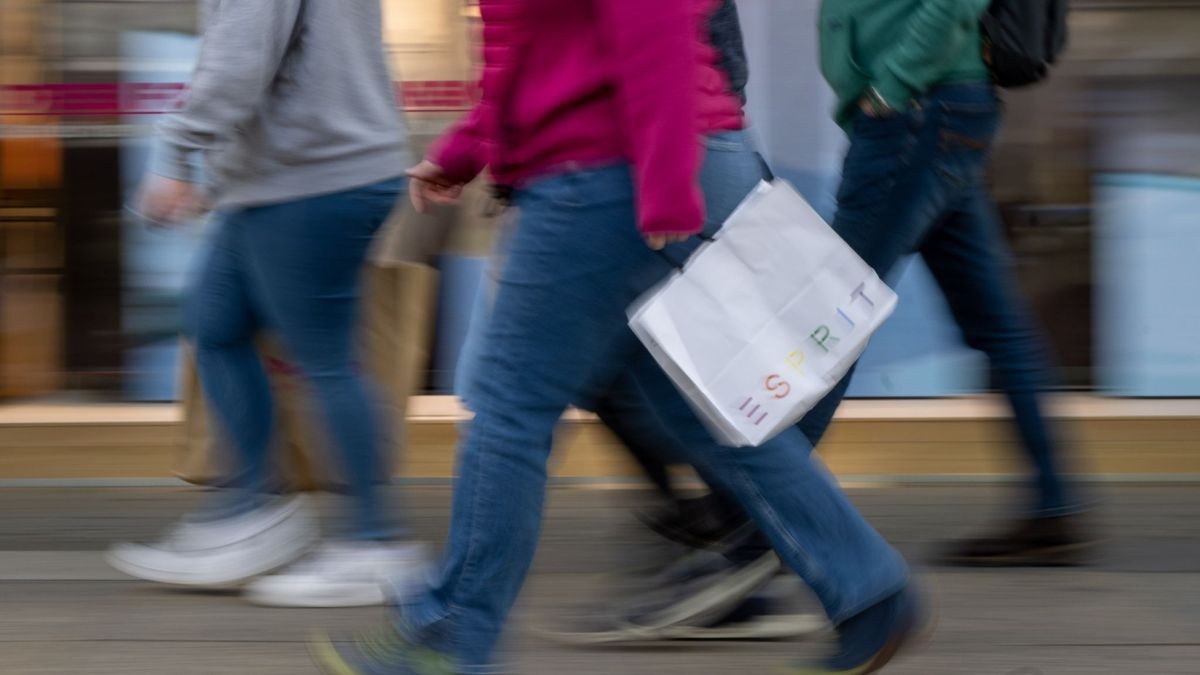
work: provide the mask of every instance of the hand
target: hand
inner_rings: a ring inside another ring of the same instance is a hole
[[[165,177],[148,173],[141,186],[136,201],[138,211],[143,218],[154,223],[175,224],[191,219],[203,212],[206,206],[205,201],[194,183]]]
[[[419,164],[409,169],[407,174],[411,180],[410,189],[410,198],[417,211],[422,213],[426,212],[430,203],[440,205],[452,204],[460,198],[463,190],[463,184],[453,181],[446,177],[441,167],[425,159]]]
[[[662,250],[668,245],[685,241],[692,236],[687,234],[655,234],[645,236],[645,241],[648,247],[656,251]]]
[[[883,116],[872,103],[868,97],[859,98],[858,104],[861,111],[867,116],[871,118],[881,118]]]

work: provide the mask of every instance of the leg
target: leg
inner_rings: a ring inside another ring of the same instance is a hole
[[[922,110],[911,110],[887,119],[859,118],[850,133],[850,147],[844,160],[842,181],[837,194],[838,208],[831,226],[863,260],[884,280],[891,276],[900,260],[915,249],[949,202],[952,192],[935,166],[937,133],[928,113]],[[815,445],[823,438],[847,390],[854,372],[852,367],[837,385],[798,424],[802,433]]]
[[[1078,509],[1078,505],[1070,500],[1058,464],[1056,449],[1048,423],[1042,412],[1039,398],[1049,378],[1042,342],[1015,288],[1015,281],[1007,267],[1005,249],[991,201],[980,184],[930,234],[920,250],[944,295],[969,347],[982,351],[988,357],[997,387],[1004,392],[1012,408],[1019,436],[1035,472],[1036,503],[1034,516],[1047,517],[1066,515]]]
[[[636,366],[636,377],[664,422],[675,431],[691,462],[736,497],[766,535],[782,559],[810,585],[834,623],[845,620],[901,590],[907,582],[907,568],[897,553],[867,524],[824,468],[811,455],[811,445],[799,430],[794,427],[755,449],[729,449],[714,442],[667,378],[647,354]]]
[[[397,535],[382,504],[378,486],[390,480],[381,450],[377,400],[357,360],[357,310],[361,292],[362,270],[369,244],[401,194],[403,182],[395,180],[367,188],[248,210],[243,227],[249,243],[252,280],[270,324],[278,333],[285,348],[312,385],[343,469],[346,487],[354,502],[355,523],[345,534],[356,540],[381,540]]]
[[[595,410],[605,424],[616,433],[655,485],[669,497],[677,498],[670,489],[667,465],[680,463],[684,453],[671,434],[651,412],[635,382],[627,376],[614,384],[612,388],[596,396]],[[699,178],[704,194],[708,222],[705,229],[716,231],[747,195],[759,182],[770,178],[770,172],[745,131],[731,131],[711,135],[705,139],[706,154]],[[715,492],[708,501],[718,514],[718,520],[745,520],[733,500]]]
[[[210,250],[188,300],[185,324],[196,346],[197,366],[203,388],[228,442],[220,446],[231,453],[229,489],[217,491],[215,501],[174,529],[160,542],[145,544],[116,544],[108,553],[108,563],[131,576],[162,583],[204,587],[232,587],[294,561],[312,544],[316,528],[302,498],[275,501],[267,495],[268,454],[273,415],[269,385],[252,338],[262,325],[253,299],[246,233],[248,212],[242,211],[225,216],[219,224]]]
[[[633,227],[632,192],[628,170],[624,167],[562,175],[541,181],[519,195],[519,222],[513,235],[471,387],[475,415],[460,451],[450,537],[440,579],[433,589],[402,609],[399,625],[413,640],[453,655],[464,673],[482,669],[488,664],[504,620],[526,576],[538,536],[553,431],[565,407],[582,396],[587,377],[595,364],[609,362],[614,338],[625,329],[624,308],[645,288],[668,271],[665,263],[645,248]]]
[[[185,330],[195,344],[197,368],[201,384],[223,435],[230,442],[219,445],[231,454],[226,458],[227,483],[238,497],[222,496],[228,503],[214,507],[206,517],[222,518],[253,508],[268,484],[268,458],[273,414],[269,383],[253,339],[261,324],[253,308],[247,271],[247,256],[241,212],[223,217],[218,224],[206,258],[190,290],[185,310]]]
[[[656,419],[648,418],[640,400],[634,400],[635,406],[624,405],[628,400],[618,400],[611,391],[595,405],[594,411],[602,422],[622,443],[642,469],[645,475],[662,495],[672,501],[680,499],[671,482],[669,464],[676,462],[682,453],[671,435],[661,428]]]

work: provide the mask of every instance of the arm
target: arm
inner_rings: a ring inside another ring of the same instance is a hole
[[[195,179],[190,159],[192,153],[209,149],[230,137],[240,125],[251,119],[265,94],[275,81],[279,67],[292,39],[302,0],[226,0],[220,4],[204,31],[198,63],[182,110],[170,116],[160,127],[160,134],[150,172],[169,178],[189,182]]]
[[[704,211],[698,179],[702,151],[697,126],[696,43],[700,28],[690,0],[597,0],[600,24],[609,45],[615,71],[619,113],[633,167],[638,206],[638,227],[646,235],[693,234],[703,229]]]
[[[479,103],[466,117],[455,124],[434,142],[428,153],[429,160],[440,168],[445,178],[455,183],[470,183],[483,169],[488,161],[482,129],[483,104]]]
[[[990,0],[925,0],[911,15],[901,37],[885,54],[874,80],[871,84],[889,106],[901,110],[915,96],[925,91],[945,73],[947,48],[953,46],[946,38],[965,22],[977,22],[990,4]]]

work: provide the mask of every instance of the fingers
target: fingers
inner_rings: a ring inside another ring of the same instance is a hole
[[[430,205],[449,205],[455,203],[461,196],[463,189],[463,185],[441,185],[413,177],[411,183],[410,198],[417,211],[423,213],[427,212]]]
[[[463,190],[463,185],[447,178],[441,168],[427,159],[405,171],[411,180],[410,198],[415,208],[420,212],[425,213],[431,205],[450,205],[459,199]]]
[[[666,245],[666,237],[662,235],[647,235],[645,238],[646,243],[649,248],[656,251],[662,250]]]
[[[685,234],[671,233],[669,234],[663,234],[645,235],[645,241],[648,247],[656,251],[662,250],[669,245],[686,241],[691,235]]]
[[[434,185],[429,188],[427,195],[435,204],[446,205],[456,202],[461,196],[463,189],[461,185],[444,186]]]
[[[411,182],[410,197],[412,203],[417,212],[424,213],[427,211],[427,204],[424,194],[423,181],[414,178]]]

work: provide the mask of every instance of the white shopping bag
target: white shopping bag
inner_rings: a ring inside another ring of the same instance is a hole
[[[758,446],[796,422],[828,393],[861,355],[871,335],[895,309],[896,295],[856,253],[824,222],[789,184],[780,181],[760,184],[731,215],[713,241],[704,244],[679,272],[640,299],[630,310],[632,328],[720,441],[731,446]]]

